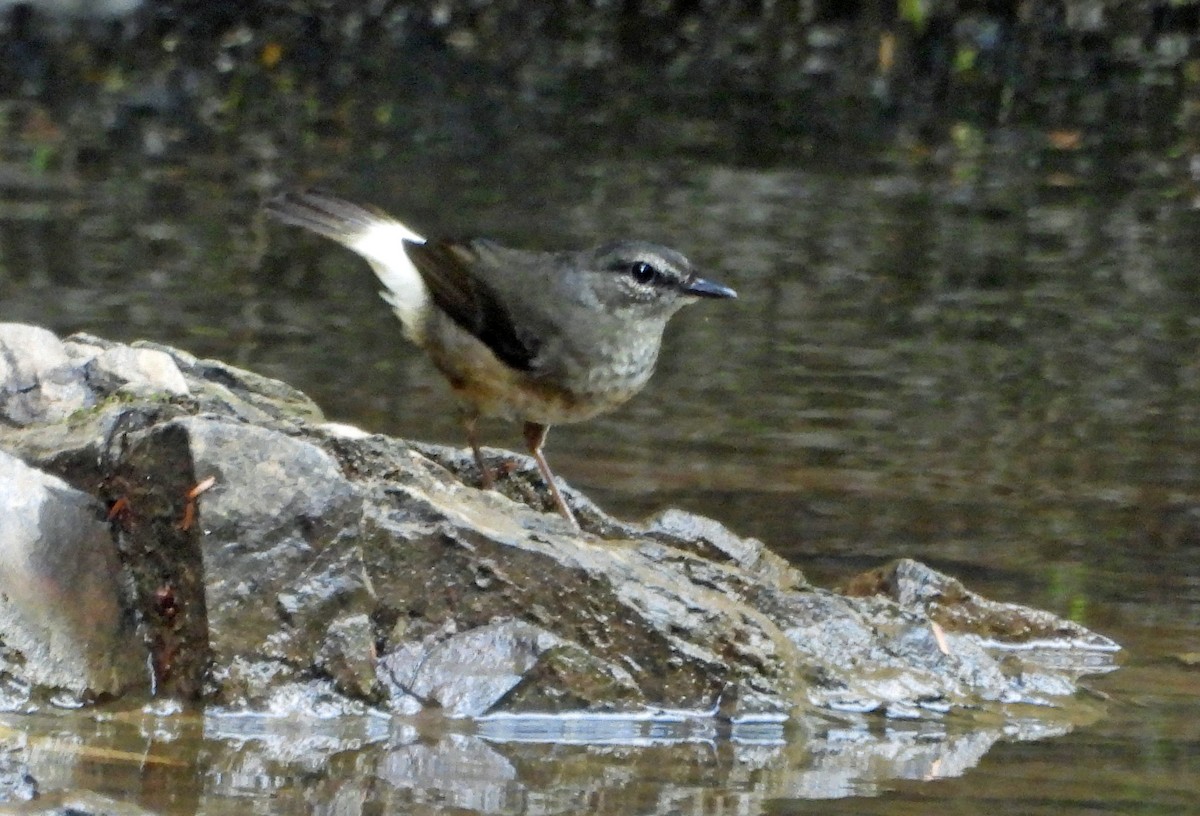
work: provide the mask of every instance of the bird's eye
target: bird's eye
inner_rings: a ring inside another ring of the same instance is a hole
[[[634,280],[640,284],[647,285],[653,283],[659,276],[659,272],[651,264],[639,261],[632,264],[630,268],[630,273]]]

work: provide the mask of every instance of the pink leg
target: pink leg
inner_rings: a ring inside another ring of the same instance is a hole
[[[565,518],[576,531],[580,529],[577,520],[561,495],[552,472],[542,453],[542,449],[549,427],[540,423],[526,422],[524,426],[524,437],[530,452],[533,457],[561,515]]]

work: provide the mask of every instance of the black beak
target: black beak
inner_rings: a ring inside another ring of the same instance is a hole
[[[736,298],[737,294],[735,290],[715,282],[709,281],[702,278],[694,277],[682,283],[680,288],[682,292],[698,297],[711,298]]]

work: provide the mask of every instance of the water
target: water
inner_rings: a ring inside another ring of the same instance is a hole
[[[506,128],[496,106],[428,104],[398,127],[387,88],[364,83],[359,106],[304,120],[310,99],[239,89],[259,106],[229,101],[218,137],[190,143],[166,117],[146,116],[118,133],[89,125],[87,105],[39,130],[38,106],[18,99],[3,107],[10,132],[0,193],[0,317],[123,340],[150,338],[284,379],[312,394],[331,418],[406,437],[458,443],[462,434],[443,382],[401,337],[366,265],[341,248],[265,221],[259,207],[278,183],[316,184],[397,213],[427,234],[484,234],[508,243],[551,249],[630,235],[676,245],[741,299],[692,306],[671,325],[659,371],[647,390],[615,415],[552,431],[547,452],[558,473],[621,517],[682,505],[764,540],[824,585],[901,555],[923,559],[989,596],[1047,608],[1113,637],[1127,649],[1122,670],[1093,680],[1095,719],[1063,723],[1033,711],[1028,729],[960,723],[878,723],[865,730],[833,720],[820,734],[778,729],[731,735],[706,722],[513,735],[429,722],[261,723],[173,709],[4,720],[0,734],[46,789],[84,789],[163,812],[735,813],[1182,813],[1200,799],[1200,510],[1200,271],[1195,250],[1200,224],[1186,175],[1159,146],[1125,148],[1118,124],[1083,144],[1027,127],[967,128],[929,152],[885,139],[870,147],[812,140],[801,149],[756,151],[746,134],[687,106],[603,109],[591,119]],[[519,449],[517,429],[486,425],[488,443]],[[94,121],[120,92],[98,91]],[[613,134],[633,120],[636,137],[624,145]]]

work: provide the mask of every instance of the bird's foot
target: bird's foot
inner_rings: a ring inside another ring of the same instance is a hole
[[[520,463],[512,459],[503,459],[490,466],[482,461],[482,457],[477,462],[477,466],[480,472],[479,485],[480,489],[487,490],[497,489],[497,483],[520,469]]]

